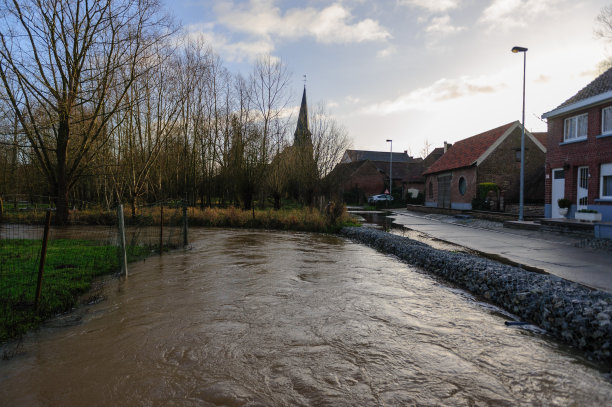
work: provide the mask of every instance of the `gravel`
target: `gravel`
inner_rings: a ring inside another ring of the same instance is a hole
[[[340,233],[351,239],[368,245],[382,252],[394,255],[406,262],[433,273],[457,285],[518,316],[523,320],[543,328],[549,334],[559,340],[583,351],[591,358],[607,363],[612,363],[611,351],[612,339],[612,294],[588,288],[552,275],[535,273],[467,253],[459,253],[435,249],[421,242],[375,229],[362,227],[343,228]]]

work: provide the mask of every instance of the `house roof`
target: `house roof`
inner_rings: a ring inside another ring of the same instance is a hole
[[[607,99],[612,99],[612,67],[587,85],[552,111],[544,113],[542,117],[547,118],[570,112],[578,109],[585,108],[593,104],[598,103]]]
[[[383,161],[388,162],[390,158],[390,152],[369,151],[365,150],[346,150],[342,160],[343,163],[367,160],[372,161]],[[404,152],[394,152],[392,155],[392,162],[410,162],[414,159]]]
[[[453,144],[452,147],[424,172],[424,175],[434,173],[470,166],[476,163],[479,158],[484,155],[495,142],[514,126],[521,124],[517,121],[515,121],[485,132],[459,141]]]

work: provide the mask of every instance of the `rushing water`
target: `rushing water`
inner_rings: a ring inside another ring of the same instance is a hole
[[[147,259],[130,267],[130,278],[107,283],[104,301],[83,308],[27,337],[14,357],[0,362],[0,406],[134,405],[177,406],[402,405],[611,405],[612,385],[600,371],[536,331],[504,326],[507,317],[397,260],[366,247],[332,236],[255,231],[202,230],[192,233],[193,248]],[[10,343],[1,350],[11,352],[15,345]]]

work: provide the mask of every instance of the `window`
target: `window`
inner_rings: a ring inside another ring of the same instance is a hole
[[[600,198],[605,199],[612,199],[612,163],[608,164],[601,164],[600,190]]]
[[[565,119],[564,126],[564,141],[569,141],[585,139],[587,138],[588,118],[588,114],[584,114],[576,116]]]
[[[612,106],[602,109],[602,124],[601,133],[603,134],[607,134],[612,133]]]
[[[465,195],[467,187],[467,183],[465,178],[463,177],[462,176],[459,180],[458,187],[459,191],[462,196]]]
[[[433,197],[433,186],[432,181],[430,181],[428,187],[428,195],[431,200]]]

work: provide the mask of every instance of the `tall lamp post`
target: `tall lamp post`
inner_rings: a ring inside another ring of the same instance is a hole
[[[514,46],[511,51],[514,53],[523,53],[524,57],[523,87],[523,97],[522,120],[521,148],[520,161],[520,186],[519,209],[519,221],[524,221],[524,178],[525,156],[525,87],[526,65],[526,53],[529,49],[524,47]]]
[[[390,139],[388,139],[385,141],[390,143],[390,169],[389,190],[389,194],[392,195],[392,140]]]

